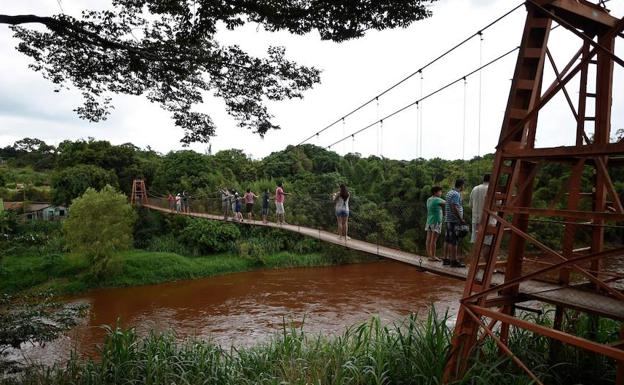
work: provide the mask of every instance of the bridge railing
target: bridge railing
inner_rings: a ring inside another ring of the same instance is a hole
[[[413,209],[409,203],[400,202],[370,203],[361,204],[355,199],[351,202],[350,215],[348,221],[349,230],[348,235],[354,239],[358,239],[382,246],[398,249],[424,255],[424,242],[419,242],[417,231],[424,232],[424,223],[413,229],[414,237],[400,237],[396,228],[396,223],[402,220],[401,214]],[[335,214],[335,205],[330,194],[304,195],[293,194],[286,197],[285,206],[286,220],[289,224],[331,232],[337,233],[337,222]],[[220,197],[211,196],[198,198],[192,196],[188,200],[188,211],[198,213],[203,213],[224,216],[223,202]],[[149,204],[164,208],[169,208],[175,213],[175,204],[170,208],[167,198],[153,195],[149,197]],[[256,200],[252,211],[254,219],[260,220],[262,206],[260,201]],[[275,203],[271,199],[268,220],[275,223]],[[228,205],[227,216],[231,219],[234,215],[230,201]],[[244,219],[247,220],[246,206],[243,202],[241,209]]]

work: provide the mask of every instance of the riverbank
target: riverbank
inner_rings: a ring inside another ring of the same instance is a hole
[[[152,334],[142,339],[135,331],[111,328],[101,348],[99,358],[93,359],[73,355],[67,364],[52,368],[30,367],[18,378],[0,379],[1,384],[103,384],[138,384],[205,383],[229,385],[248,384],[331,384],[339,385],[408,384],[432,385],[441,383],[452,334],[447,325],[447,319],[430,310],[426,317],[409,316],[399,324],[385,325],[376,318],[350,327],[337,336],[305,333],[301,327],[283,325],[282,331],[269,342],[247,347],[225,348],[212,343],[194,339],[180,340],[172,333]],[[542,338],[526,333],[511,333],[508,345],[526,365],[545,383],[558,385],[572,383],[601,385],[614,384],[615,364],[611,361],[598,360],[588,354],[559,349],[559,360],[549,361],[549,344]],[[470,366],[464,377],[453,384],[487,385],[528,385],[534,382],[511,361],[500,355],[494,344],[487,341],[477,353],[480,359]],[[539,318],[543,322],[549,322],[549,318]]]
[[[329,255],[325,252],[305,253],[301,254],[284,251],[269,254],[261,258],[250,258],[228,253],[224,253],[205,256],[191,257],[169,252],[157,252],[141,250],[133,250],[119,253],[111,258],[105,273],[96,279],[90,272],[89,263],[86,257],[69,253],[35,256],[5,256],[0,262],[0,293],[14,294],[19,293],[36,293],[49,291],[57,295],[64,295],[81,293],[91,289],[146,285],[181,280],[194,279],[226,274],[264,269],[273,269],[303,267],[315,267],[372,261],[374,257],[353,253],[341,253],[338,257]]]

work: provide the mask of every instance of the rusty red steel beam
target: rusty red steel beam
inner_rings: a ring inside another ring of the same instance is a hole
[[[602,157],[598,157],[594,159],[597,161],[598,171],[601,173],[608,191],[612,196],[613,201],[615,205],[616,210],[620,213],[624,213],[624,209],[618,195],[605,163]]]
[[[546,47],[546,54],[548,59],[555,74],[557,81],[561,83],[561,76],[559,72],[556,64],[549,49]],[[579,116],[575,108],[567,90],[563,85],[562,90],[564,94],[575,120],[579,120]]]
[[[478,314],[505,323],[522,328],[565,343],[571,345],[600,354],[604,355],[619,361],[624,361],[624,350],[619,349],[560,331],[539,325],[502,313],[479,306],[470,304],[464,304],[463,306],[473,312],[474,315]]]
[[[588,64],[590,60],[596,53],[596,48],[590,51],[587,57],[583,58],[574,68],[569,71],[561,81],[555,80],[532,109],[528,112],[526,116],[511,129],[500,140],[496,147],[499,151],[507,141],[520,130],[530,121],[534,118],[544,105],[548,103],[558,92],[565,85],[580,71],[582,67]],[[575,55],[566,67],[573,65],[580,56],[582,52],[582,47]]]
[[[522,370],[526,372],[529,377],[538,384],[544,385],[538,377],[513,353],[509,347],[498,338],[468,306],[464,305],[467,314],[482,328],[483,328],[487,335],[491,337],[503,352],[509,356]],[[494,320],[496,318],[490,317]]]
[[[529,186],[533,183],[534,179],[537,174],[540,165],[536,164],[533,168],[529,174],[525,179],[522,185],[518,188],[515,196],[512,196],[512,199],[506,204],[509,206],[514,206],[519,196],[522,196],[523,194]]]
[[[507,226],[515,233],[527,241],[533,244],[546,253],[560,259],[564,262],[570,261],[571,260],[563,256],[528,234],[514,226],[510,223],[496,214],[490,211],[490,215],[494,216],[496,220]],[[623,301],[624,301],[624,294],[617,290],[609,286],[581,267],[575,264],[571,264],[571,267],[585,276],[589,280],[606,291],[610,293],[615,297]]]
[[[555,21],[562,26],[585,41],[589,44],[594,48],[601,51],[606,54],[615,62],[619,64],[624,67],[624,61],[608,49],[599,44],[592,39],[584,33],[580,31],[565,20],[532,0],[526,0],[527,3],[535,7],[541,11],[547,14],[551,19]],[[616,34],[620,32],[622,27],[618,24],[612,29],[611,33]]]
[[[544,268],[505,282],[499,285],[493,286],[484,290],[466,297],[462,298],[461,302],[468,302],[488,294],[495,292],[520,284],[521,282],[529,280],[534,277],[551,271],[555,271],[561,268],[580,262],[600,258],[608,258],[610,257],[624,254],[624,247],[621,247],[607,251],[591,254],[584,255],[568,259],[559,263]]]
[[[624,214],[609,212],[596,212],[575,210],[557,209],[548,209],[528,207],[522,207],[496,206],[494,210],[508,214],[526,214],[539,217],[552,217],[554,216],[571,218],[572,219],[584,219],[588,220],[595,219],[602,219],[608,221],[624,221]]]
[[[585,157],[607,156],[624,154],[624,142],[617,142],[619,143],[594,144],[583,146],[564,146],[529,149],[513,149],[511,148],[503,150],[503,157],[507,159],[531,159],[542,160],[545,158],[562,158],[575,159]]]

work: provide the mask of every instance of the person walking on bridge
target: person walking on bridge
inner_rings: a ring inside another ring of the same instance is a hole
[[[350,240],[347,234],[348,230],[349,204],[350,194],[345,184],[341,184],[339,191],[333,194],[333,198],[335,205],[335,214],[337,219],[338,229],[338,239]]]
[[[251,220],[253,219],[253,213],[254,199],[259,197],[256,194],[251,191],[251,189],[247,189],[247,190],[244,196],[245,203],[246,207],[246,211],[248,219]]]
[[[275,198],[276,212],[277,224],[286,224],[285,219],[285,211],[284,206],[285,196],[291,194],[284,192],[284,191],[282,182],[279,182],[276,189]]]
[[[235,219],[241,222],[243,222],[242,208],[242,197],[239,196],[238,192],[236,192],[235,191],[232,206],[233,204],[233,210],[235,215]]]
[[[181,201],[182,201],[181,205],[182,209],[183,212],[188,213],[190,212],[189,203],[189,196],[186,191],[183,191],[181,197]]]
[[[173,212],[175,209],[175,197],[170,193],[168,193],[167,202],[168,200],[168,207],[171,212]]]
[[[461,194],[464,189],[465,183],[463,179],[457,179],[455,183],[455,187],[448,192],[446,196],[445,217],[446,228],[445,239],[445,257],[443,260],[443,265],[449,265],[452,267],[464,267],[466,266],[457,259],[459,240],[460,242],[460,226],[466,225],[463,216],[463,203]]]
[[[224,220],[227,220],[229,214],[230,204],[230,197],[231,195],[227,188],[222,188],[217,191],[221,194],[221,197],[222,209],[224,216]]]
[[[433,186],[431,189],[431,196],[426,200],[427,216],[425,229],[426,233],[426,250],[428,259],[435,261],[441,260],[436,257],[437,241],[441,233],[443,218],[443,209],[447,202],[441,198],[442,194],[442,188],[439,186]]]
[[[175,200],[176,208],[176,212],[178,212],[178,214],[181,210],[181,197],[179,192],[178,194],[176,194]]]
[[[269,207],[270,193],[268,187],[264,192],[262,198],[262,213],[261,211],[262,218],[262,222],[266,224],[268,222],[267,218],[269,213]]]

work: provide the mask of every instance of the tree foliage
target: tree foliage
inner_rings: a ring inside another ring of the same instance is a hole
[[[218,43],[215,36],[221,25],[232,30],[247,23],[255,23],[270,31],[286,30],[294,34],[305,34],[317,29],[322,39],[339,42],[363,36],[366,31],[407,26],[432,14],[426,5],[436,0],[385,1],[313,0],[262,1],[234,0],[171,1],[167,0],[114,0],[108,11],[84,10],[79,18],[64,14],[49,16],[27,15],[0,15],[0,23],[12,25],[14,35],[19,41],[17,50],[35,60],[31,67],[61,89],[72,85],[82,92],[85,103],[75,110],[80,117],[92,121],[104,120],[112,107],[111,94],[142,95],[171,113],[176,125],[183,128],[185,133],[182,142],[206,141],[214,134],[215,126],[209,115],[193,108],[203,102],[202,93],[208,91],[224,100],[228,113],[237,119],[240,125],[262,135],[269,130],[278,128],[266,106],[266,102],[302,97],[304,91],[320,81],[319,69],[300,65],[287,59],[283,47],[269,47],[265,57],[253,57],[236,45],[225,46]],[[24,27],[28,23],[42,24],[48,28],[44,31]]]
[[[20,369],[20,364],[7,358],[9,350],[19,350],[25,344],[42,344],[54,340],[61,334],[77,324],[80,317],[84,312],[86,306],[79,304],[67,305],[52,301],[51,296],[43,295],[30,298],[26,297],[17,298],[2,294],[0,298],[0,375]]]
[[[89,187],[81,197],[75,199],[70,207],[70,216],[63,224],[64,233],[68,244],[72,252],[81,253],[91,258],[94,267],[97,272],[106,267],[107,260],[114,252],[131,248],[133,241],[133,225],[136,218],[136,214],[124,195],[118,192],[112,186],[108,185],[99,191]]]
[[[114,172],[106,170],[100,167],[86,164],[69,167],[61,170],[54,175],[52,181],[52,187],[54,188],[53,201],[58,204],[64,204],[68,205],[74,199],[80,196],[90,188],[101,189],[107,185],[118,187],[118,182],[117,177]]]

